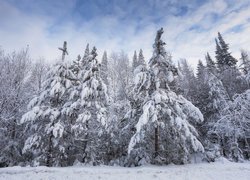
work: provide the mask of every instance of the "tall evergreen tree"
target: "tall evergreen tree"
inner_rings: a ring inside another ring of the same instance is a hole
[[[223,71],[229,67],[235,66],[237,62],[237,60],[228,52],[229,50],[229,46],[224,40],[219,31],[218,33],[218,42],[216,39],[216,54],[217,64],[221,72],[222,71]]]
[[[134,51],[134,53],[132,63],[132,69],[134,72],[135,69],[138,65],[138,60],[136,51]]]
[[[78,55],[76,60],[74,61],[73,62],[73,63],[70,67],[70,68],[76,76],[77,75],[78,75],[80,70],[81,64],[81,57],[82,56]]]
[[[203,125],[203,133],[204,133],[206,137],[205,142],[207,153],[207,158],[212,161],[224,154],[224,150],[226,144],[223,138],[218,136],[218,134],[214,131],[213,131],[215,123],[217,122],[220,117],[221,113],[227,106],[230,100],[229,94],[228,93],[222,82],[213,72],[208,69],[207,71],[207,75],[205,81],[207,83],[208,87],[208,97],[205,105],[205,110],[204,114],[206,118]]]
[[[84,54],[82,58],[81,63],[82,63],[81,66],[84,67],[87,62],[88,58],[90,54],[89,48],[89,44],[87,44],[85,49]]]
[[[248,53],[246,51],[242,50],[241,52],[241,56],[240,61],[241,59],[240,69],[242,70],[243,74],[241,77],[241,78],[243,82],[242,82],[245,86],[242,87],[245,89],[249,89],[250,87],[250,59]]]
[[[138,57],[138,65],[146,65],[146,63],[144,58],[142,49],[140,49]]]
[[[81,98],[75,98],[76,102],[72,103],[71,107],[77,107],[77,117],[74,124],[72,128],[74,133],[76,137],[76,143],[82,144],[82,154],[79,160],[84,163],[96,164],[97,163],[103,163],[104,160],[102,159],[105,148],[100,148],[105,144],[102,138],[105,134],[108,127],[107,108],[106,110],[108,98],[106,86],[100,76],[100,65],[96,58],[97,54],[95,46],[87,58],[86,65],[83,72],[79,87],[72,95]]]
[[[121,152],[122,150],[123,154],[127,154],[127,148],[129,144],[129,140],[131,139],[133,135],[136,131],[135,127],[138,122],[140,117],[142,114],[142,105],[144,102],[144,98],[148,96],[148,91],[150,84],[150,75],[145,63],[144,63],[142,59],[141,58],[140,65],[138,65],[134,71],[134,81],[130,99],[130,108],[126,114],[122,122],[121,127],[122,131],[120,133],[120,138],[121,136],[120,142],[122,145]],[[132,157],[131,155],[127,157],[124,163],[128,166],[133,165],[138,166],[136,165],[141,165],[145,163],[150,161],[149,157],[147,156],[146,149],[142,150],[144,148],[142,147],[141,146],[139,150],[135,150],[134,149]],[[142,51],[140,54],[142,55]]]
[[[199,82],[203,82],[204,81],[205,71],[205,67],[202,62],[201,60],[198,61],[197,70],[197,78]]]
[[[108,85],[108,62],[107,53],[105,50],[102,57],[101,66],[101,67],[100,71],[101,69],[101,74],[100,74],[105,84]]]
[[[242,50],[241,53],[241,59],[240,57],[241,62],[240,67],[242,70],[244,74],[248,74],[250,71],[250,59],[248,53],[246,51]]]
[[[217,74],[217,71],[215,63],[212,59],[209,53],[207,52],[206,56],[205,57],[207,68],[211,73],[216,74]]]
[[[237,77],[241,76],[240,75],[240,73],[236,66],[237,60],[228,52],[229,50],[229,45],[225,43],[225,42],[220,33],[218,33],[218,42],[216,39],[216,54],[217,64],[219,71],[219,75],[222,82],[228,94],[232,101],[232,97],[237,93],[241,93],[242,91],[241,85],[242,86],[241,82]]]
[[[209,94],[209,85],[207,81],[208,77],[208,71],[207,67],[203,65],[202,61],[199,60],[197,67],[197,75],[196,73],[197,79],[197,83],[196,87],[197,93],[196,91],[197,98],[195,102],[195,104],[201,111],[204,117],[204,121],[201,127],[199,127],[199,131],[201,132],[202,136],[202,138],[206,137],[207,127],[204,127],[204,125],[207,121],[207,118],[209,113],[209,109],[208,104],[210,103]]]
[[[204,66],[201,60],[199,60],[197,67],[197,72],[196,76],[197,76],[196,94],[197,100],[196,98],[195,104],[201,111],[204,116],[205,122],[207,118],[207,112],[209,112],[209,106],[208,108],[209,98],[209,85],[207,81],[209,75],[208,74],[208,67]]]
[[[25,123],[26,127],[27,137],[25,144],[23,148],[23,153],[32,157],[31,162],[32,165],[61,166],[68,165],[68,148],[70,145],[69,136],[69,132],[71,128],[70,119],[71,117],[66,114],[67,110],[67,106],[66,106],[70,92],[71,86],[73,85],[75,78],[74,74],[68,69],[67,65],[63,62],[59,62],[50,70],[45,81],[43,83],[42,87],[42,91],[35,97],[31,100],[28,106],[28,112],[24,114],[20,122]]]
[[[178,96],[168,88],[168,83],[173,81],[173,76],[176,75],[176,69],[172,63],[170,57],[164,47],[165,43],[161,39],[163,32],[162,27],[157,33],[153,47],[154,49],[153,56],[149,62],[149,74],[150,74],[148,87],[148,95],[144,97],[144,100],[140,107],[142,113],[136,125],[136,131],[130,141],[128,151],[129,155],[132,156],[134,151],[139,151],[147,156],[150,161],[156,163],[179,163],[177,164],[186,163],[189,159],[191,153],[199,151],[203,151],[203,147],[197,138],[198,134],[194,127],[190,123],[191,121],[195,122],[202,121],[203,118],[199,110],[190,102],[181,96]]]

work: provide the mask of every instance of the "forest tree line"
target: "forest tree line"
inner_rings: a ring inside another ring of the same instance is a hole
[[[241,162],[250,158],[250,59],[247,51],[242,50],[240,60],[231,55],[228,45],[219,32],[215,42],[215,55],[213,59],[208,52],[205,56],[205,61],[199,61],[195,73],[185,58],[180,60],[176,66],[173,62],[171,54],[165,48],[166,43],[162,40],[163,28],[157,31],[153,46],[153,55],[149,60],[145,60],[142,50],[135,52],[131,63],[126,52],[113,52],[108,56],[106,50],[103,54],[100,63],[97,59],[97,51],[95,47],[91,48],[87,45],[85,51],[72,61],[59,60],[55,65],[51,66],[41,59],[35,62],[30,59],[28,49],[6,55],[2,49],[0,53],[0,167],[19,165],[71,166],[77,164],[135,166],[146,164],[185,164],[196,160],[212,162],[221,157],[225,157],[232,161]]]

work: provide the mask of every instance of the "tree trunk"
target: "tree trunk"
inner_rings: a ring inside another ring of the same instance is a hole
[[[157,127],[155,129],[155,156],[156,158],[159,154],[159,127],[157,124]]]
[[[16,135],[16,119],[14,119],[13,122],[12,127],[11,138],[14,139],[15,139]]]
[[[52,131],[49,138],[48,147],[47,158],[46,162],[46,166],[51,167],[52,165],[52,138],[53,136]]]
[[[222,149],[221,147],[222,151],[222,154],[225,158],[226,156],[225,147],[225,143],[224,136],[221,140],[221,145]]]
[[[89,134],[88,129],[89,131],[89,123],[87,119],[86,124],[87,132],[84,138],[85,138],[86,142],[85,140],[84,149],[84,151],[83,154],[84,152],[83,163],[86,163],[88,159],[87,158],[88,155],[86,151],[87,146],[88,142]]]

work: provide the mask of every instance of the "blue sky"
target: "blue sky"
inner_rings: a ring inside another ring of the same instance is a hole
[[[204,60],[204,55],[207,51],[214,55],[214,39],[219,31],[222,33],[225,39],[230,45],[232,53],[238,58],[240,49],[250,50],[250,0],[209,0],[209,1],[197,0],[93,0],[0,0],[0,46],[8,52],[20,49],[29,45],[31,56],[35,58],[43,57],[50,61],[57,59],[61,54],[56,48],[61,45],[64,40],[68,40],[69,55],[68,59],[74,59],[78,54],[83,52],[87,43],[97,46],[100,58],[104,50],[107,50],[109,54],[113,51],[125,50],[131,58],[134,51],[142,48],[147,59],[152,55],[152,45],[156,30],[162,27],[165,29],[164,38],[167,44],[166,49],[171,52],[174,60],[185,58],[192,64],[196,64],[199,59]]]

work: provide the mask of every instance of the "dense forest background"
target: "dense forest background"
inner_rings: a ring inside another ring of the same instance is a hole
[[[64,61],[64,57],[52,66],[41,59],[34,62],[29,56],[29,49],[6,54],[0,49],[0,163],[1,167],[20,165],[70,166],[79,163],[95,165],[104,164],[108,165],[137,166],[147,163],[156,164],[182,164],[200,161],[213,161],[222,156],[232,161],[241,162],[250,158],[250,62],[249,53],[243,50],[241,52],[241,58],[237,59],[231,55],[229,47],[219,32],[215,42],[215,57],[211,57],[209,53],[205,55],[204,60],[200,60],[195,71],[191,67],[186,59],[182,59],[175,65],[169,52],[165,50],[165,44],[162,40],[163,28],[157,32],[153,47],[153,56],[148,60],[143,57],[143,50],[135,51],[132,62],[124,51],[109,54],[105,51],[99,63],[97,59],[97,51],[96,47],[90,48],[88,44],[85,50],[74,60]],[[65,45],[61,50],[66,54],[67,50]]]

